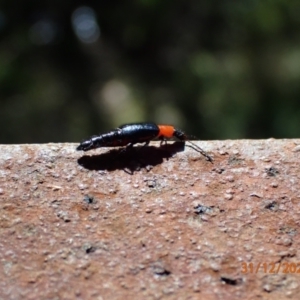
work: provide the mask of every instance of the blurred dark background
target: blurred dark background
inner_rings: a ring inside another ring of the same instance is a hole
[[[2,0],[0,8],[0,143],[78,142],[91,135],[105,131],[127,122],[148,121],[173,124],[200,139],[299,137],[300,119],[300,0],[278,1],[247,0],[243,1],[179,0],[90,1],[46,0],[35,1],[23,0],[14,1]]]

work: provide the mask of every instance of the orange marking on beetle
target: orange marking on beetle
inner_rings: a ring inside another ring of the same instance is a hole
[[[159,133],[158,137],[163,137],[170,138],[174,136],[175,128],[173,126],[169,125],[157,125],[159,128]]]

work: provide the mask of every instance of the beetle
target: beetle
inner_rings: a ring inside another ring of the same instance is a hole
[[[137,123],[125,124],[121,126],[116,129],[90,138],[80,143],[76,150],[81,151],[79,150],[87,151],[101,147],[122,147],[126,146],[125,150],[126,149],[131,147],[135,144],[140,143],[144,143],[143,146],[147,146],[151,140],[155,139],[159,139],[163,142],[171,138],[176,138],[181,141],[188,141],[197,148],[195,150],[200,152],[207,160],[212,162],[212,158],[201,148],[195,144],[191,142],[186,134],[182,130],[178,129],[171,125],[158,125],[152,122],[146,122],[144,123]]]

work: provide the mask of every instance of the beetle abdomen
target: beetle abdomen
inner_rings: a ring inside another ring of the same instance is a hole
[[[141,143],[149,141],[155,138],[159,135],[159,130],[158,126],[154,123],[136,123],[132,124],[127,124],[120,126],[120,135],[123,139],[128,141],[128,143]]]

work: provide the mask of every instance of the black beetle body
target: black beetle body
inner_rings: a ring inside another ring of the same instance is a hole
[[[137,143],[148,143],[159,135],[159,127],[154,123],[134,123],[132,124],[127,124],[123,125],[118,128],[107,133],[102,134],[98,136],[94,136],[87,140],[81,143],[76,149],[86,151],[97,148],[102,147],[118,147],[136,144]]]

